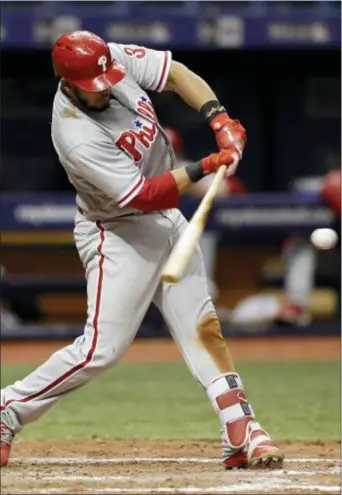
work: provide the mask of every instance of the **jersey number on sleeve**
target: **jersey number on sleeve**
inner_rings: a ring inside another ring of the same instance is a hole
[[[144,57],[146,52],[144,48],[135,48],[125,47],[124,50],[127,55],[132,56],[133,56],[139,59]]]

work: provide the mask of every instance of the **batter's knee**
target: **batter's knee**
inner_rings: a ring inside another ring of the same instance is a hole
[[[110,368],[110,367],[114,365],[118,358],[117,352],[112,348],[99,348],[101,349],[96,349],[94,353],[90,364],[93,368],[104,369]]]
[[[115,340],[112,336],[109,340],[108,338],[101,338],[95,348],[91,362],[91,366],[94,368],[106,369],[112,367],[120,358],[125,351],[129,347],[131,340],[126,336],[118,335],[117,333]],[[112,329],[116,327],[111,326],[111,334],[115,334]]]

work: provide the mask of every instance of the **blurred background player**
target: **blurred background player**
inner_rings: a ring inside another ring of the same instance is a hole
[[[285,287],[286,299],[281,305],[279,312],[276,318],[276,322],[280,324],[291,325],[307,325],[311,320],[310,305],[312,293],[315,287],[315,277],[317,266],[317,251],[315,247],[308,237],[298,236],[293,236],[284,241],[282,253],[284,258],[286,268],[284,281]],[[313,177],[303,177],[294,181],[293,185],[293,189],[304,194],[310,192],[315,192],[319,194],[335,216],[338,222],[341,216],[341,168],[334,168],[323,176]]]
[[[282,327],[304,327],[312,322],[313,295],[317,287],[316,283],[319,249],[331,249],[336,244],[322,248],[314,243],[309,235],[292,235],[285,238],[281,245],[280,251],[284,269],[283,284],[283,297],[278,297],[268,294],[257,294],[242,299],[232,311],[228,312],[221,311],[223,318],[228,315],[227,321],[239,325],[262,326],[275,324]],[[297,178],[290,186],[292,190],[300,194],[317,193],[335,216],[337,229],[341,218],[341,168],[333,168],[323,176],[310,176]],[[340,270],[336,266],[336,272]]]

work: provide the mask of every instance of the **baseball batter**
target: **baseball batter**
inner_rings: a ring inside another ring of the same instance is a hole
[[[52,141],[60,161],[77,192],[77,210],[74,232],[75,244],[86,273],[88,306],[84,334],[67,347],[56,352],[42,365],[25,378],[1,390],[1,466],[8,464],[12,440],[24,425],[38,418],[62,397],[93,379],[97,374],[113,366],[133,340],[152,300],[160,310],[191,372],[206,392],[220,420],[224,464],[226,468],[239,467],[279,468],[283,462],[283,454],[255,419],[254,413],[246,398],[242,381],[234,366],[208,291],[201,254],[198,248],[182,281],[175,285],[162,284],[160,277],[162,269],[173,247],[188,224],[177,208],[180,194],[205,176],[216,171],[223,164],[228,165],[228,174],[234,173],[246,142],[245,129],[236,121],[232,120],[207,84],[183,65],[172,60],[171,53],[134,46],[106,43],[93,33],[77,31],[60,36],[52,50],[53,68],[60,80],[53,105],[52,126]],[[214,132],[219,151],[187,167],[177,168],[172,148],[159,122],[146,90],[158,91],[173,90],[204,117]]]

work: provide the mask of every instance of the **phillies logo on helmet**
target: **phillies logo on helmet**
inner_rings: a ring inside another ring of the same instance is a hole
[[[107,57],[105,55],[101,55],[103,56],[99,57],[98,61],[98,65],[102,67],[103,72],[106,72],[107,68]]]
[[[120,134],[120,136],[116,141],[116,145],[133,159],[137,165],[143,159],[143,153],[147,150],[149,150],[154,141],[157,134],[157,126],[158,120],[152,104],[146,96],[141,96],[136,103],[137,107],[137,112],[142,116],[148,119],[148,122],[138,118],[133,121],[135,129],[133,130],[127,130]]]

